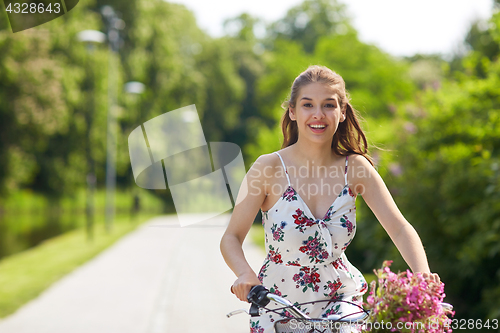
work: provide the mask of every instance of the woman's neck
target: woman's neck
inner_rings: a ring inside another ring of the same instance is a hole
[[[330,166],[338,157],[333,151],[331,147],[331,141],[324,144],[313,143],[311,142],[306,142],[299,139],[292,147],[293,155],[296,164],[305,165],[326,166]]]

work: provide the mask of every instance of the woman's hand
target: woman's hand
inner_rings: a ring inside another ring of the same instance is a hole
[[[424,279],[435,282],[435,283],[439,284],[441,283],[439,275],[436,273],[422,273],[422,275],[424,278]]]
[[[247,296],[251,288],[256,285],[260,285],[261,283],[254,272],[248,272],[250,273],[245,273],[238,277],[231,287],[231,291],[242,301],[248,302]]]
[[[439,275],[437,273],[433,273],[425,272],[426,273],[422,273],[422,276],[428,284],[430,284],[434,283],[438,286],[440,286],[441,283]],[[435,292],[435,296],[439,297],[440,296],[441,296],[439,292],[437,290],[440,288],[438,287],[431,287]]]

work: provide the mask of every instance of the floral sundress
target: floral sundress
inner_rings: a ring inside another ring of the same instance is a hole
[[[360,271],[350,264],[345,255],[344,251],[351,242],[356,232],[355,196],[348,185],[347,176],[348,156],[346,156],[345,177],[345,185],[336,198],[322,219],[315,218],[307,205],[291,185],[286,167],[280,154],[276,152],[282,163],[289,186],[272,208],[262,213],[267,255],[259,272],[258,277],[262,284],[272,292],[288,299],[294,304],[335,298],[361,305],[363,295],[367,290],[367,284]],[[344,302],[320,302],[313,305],[309,304],[298,307],[311,318],[326,318],[333,315],[343,316],[349,313],[358,312],[359,308]],[[277,314],[270,312],[250,319],[250,333],[273,333],[275,321],[285,318]]]

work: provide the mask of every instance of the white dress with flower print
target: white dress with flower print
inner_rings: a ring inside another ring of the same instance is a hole
[[[291,185],[286,167],[280,155],[276,152],[282,162],[288,182],[288,187],[281,197],[272,208],[262,214],[265,233],[267,255],[258,275],[260,281],[272,292],[282,296],[294,303],[301,303],[335,298],[361,305],[362,295],[367,291],[367,284],[361,273],[349,263],[344,252],[353,239],[356,230],[355,197],[348,185],[347,174],[348,156],[346,156],[345,185],[322,219],[315,218],[305,203]],[[325,318],[332,315],[342,316],[360,310],[353,306],[343,302],[320,302],[313,305],[309,303],[299,308],[311,318]],[[275,321],[285,318],[271,311],[250,319],[250,333],[273,333]]]

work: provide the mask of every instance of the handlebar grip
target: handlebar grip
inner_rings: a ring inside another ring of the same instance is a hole
[[[269,290],[262,285],[257,285],[252,287],[247,297],[248,302],[254,304],[255,304],[261,307],[265,307],[270,301],[267,297],[267,294],[269,294]]]

